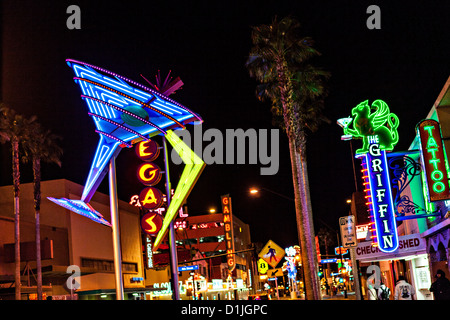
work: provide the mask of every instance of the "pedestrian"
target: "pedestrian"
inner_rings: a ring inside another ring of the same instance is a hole
[[[370,282],[369,284],[368,282],[368,300],[377,300],[377,295],[376,291]]]
[[[446,278],[445,272],[443,270],[439,269],[438,269],[435,276],[436,277],[436,281],[432,283],[431,288],[430,286],[430,291],[433,292],[435,301],[436,300],[450,300],[450,280]]]
[[[379,288],[377,290],[377,296],[378,300],[389,300],[389,298],[391,293],[389,287],[388,287],[384,284],[382,280],[379,282],[381,283]]]
[[[415,290],[413,286],[407,282],[403,276],[400,276],[394,290],[394,299],[397,300],[415,300]]]

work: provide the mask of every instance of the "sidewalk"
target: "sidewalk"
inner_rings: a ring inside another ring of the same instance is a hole
[[[322,296],[322,300],[356,300],[356,297],[355,292],[347,292],[347,297],[346,299],[343,293],[338,293],[338,294],[333,296],[325,295]],[[304,295],[300,295],[302,296],[295,299],[291,299],[291,298],[286,296],[282,297],[280,297],[280,300],[304,300]],[[276,297],[273,299],[276,300]]]
[[[323,295],[322,299],[325,300],[356,300],[356,297],[355,292],[347,292],[347,297],[346,299],[343,293],[338,293],[337,295],[331,296],[327,295]]]

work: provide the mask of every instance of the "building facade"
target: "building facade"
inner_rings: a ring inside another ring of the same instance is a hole
[[[415,298],[419,300],[430,300],[434,298],[433,293],[429,290],[435,278],[436,271],[441,268],[450,279],[450,271],[448,263],[449,255],[450,224],[449,219],[450,199],[448,187],[448,158],[450,147],[450,77],[448,79],[428,114],[424,114],[424,120],[437,121],[438,125],[434,127],[427,126],[425,133],[435,132],[435,136],[428,138],[428,145],[421,142],[421,121],[416,125],[416,135],[408,150],[389,153],[387,156],[392,184],[392,194],[394,201],[398,239],[398,248],[391,252],[383,252],[373,243],[374,233],[374,222],[369,219],[366,211],[352,207],[352,214],[358,217],[358,226],[363,234],[355,250],[356,258],[359,262],[360,271],[363,275],[361,288],[363,296],[369,298],[368,280],[373,275],[367,273],[367,268],[371,265],[377,265],[381,273],[381,279],[390,289],[393,294],[398,277],[404,277],[415,289]],[[368,183],[364,180],[366,205],[371,202],[371,193],[376,193],[368,187]],[[439,163],[443,165],[443,169],[436,170]],[[443,146],[438,148],[439,140],[443,141]],[[442,150],[443,154],[438,160],[438,154]],[[363,180],[367,170],[363,168]],[[361,205],[361,194],[357,194],[359,200]],[[434,164],[430,172],[429,164]],[[430,185],[430,180],[435,185]]]
[[[115,291],[112,232],[111,228],[102,225],[54,204],[48,200],[47,196],[79,200],[84,186],[62,179],[41,182],[42,200],[40,215],[42,250],[42,273],[44,293],[47,298],[58,299],[69,299],[71,295],[78,299],[114,299]],[[126,299],[134,299],[144,289],[142,255],[142,244],[140,234],[139,210],[125,202],[119,200],[123,280]],[[22,299],[36,299],[35,219],[32,182],[20,185],[20,229],[21,253],[21,270],[25,271],[22,277]],[[0,192],[0,299],[14,299],[14,219],[13,186],[2,186]],[[110,222],[109,203],[109,196],[97,192],[89,203],[106,218]],[[66,283],[74,268],[78,268],[82,276],[74,278],[80,285],[78,289],[71,292]]]
[[[220,213],[209,214],[186,216],[175,220],[176,239],[179,270],[186,269],[179,272],[179,287],[181,299],[229,300],[246,299],[254,281],[253,277],[257,273],[254,269],[253,251],[251,246],[250,227],[234,215],[233,220],[233,228],[235,252],[234,256],[235,266],[229,277],[225,239],[224,215]],[[166,290],[155,290],[151,293],[152,299],[172,299],[172,293],[169,289],[170,278],[168,242],[162,244],[158,250],[153,256],[153,268],[146,269],[146,287],[155,289],[164,288]]]

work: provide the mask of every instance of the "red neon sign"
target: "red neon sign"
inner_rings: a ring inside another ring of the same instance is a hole
[[[154,236],[158,233],[162,226],[163,222],[163,218],[158,213],[154,212],[152,212],[144,214],[141,220],[141,227],[144,232],[149,235]]]
[[[153,187],[147,187],[140,192],[139,197],[139,201],[142,207],[149,210],[154,210],[160,207],[163,203],[163,195],[160,190]]]
[[[160,180],[162,176],[161,171],[161,170],[156,164],[150,162],[150,163],[142,163],[138,169],[138,178],[142,184],[146,185],[147,186],[152,186],[157,184]]]
[[[148,162],[150,162],[154,160],[159,156],[160,150],[159,146],[156,141],[151,140],[147,140],[149,141],[142,141],[138,143],[135,149],[136,153],[141,160]]]
[[[229,272],[232,272],[235,267],[234,251],[234,247],[233,224],[232,219],[231,198],[227,195],[221,197],[223,216],[224,227],[225,235],[225,239],[227,255],[227,261]]]

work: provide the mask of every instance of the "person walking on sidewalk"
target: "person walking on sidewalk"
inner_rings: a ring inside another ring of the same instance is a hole
[[[379,282],[381,283],[379,288],[377,290],[377,300],[389,300],[390,295],[391,293],[389,287],[386,286],[382,280]]]
[[[415,300],[415,290],[413,286],[407,282],[403,276],[400,276],[398,281],[395,287],[394,294],[394,299],[397,300]]]

